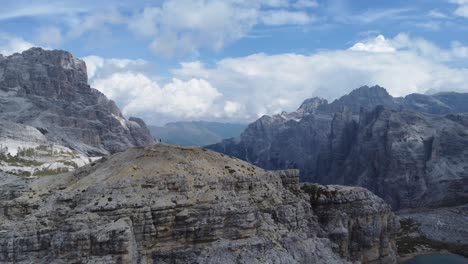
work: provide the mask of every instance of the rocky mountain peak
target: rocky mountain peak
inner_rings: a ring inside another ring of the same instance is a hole
[[[25,51],[21,53],[22,57],[27,61],[31,63],[46,64],[63,67],[63,69],[72,70],[76,71],[83,75],[82,81],[87,83],[87,76],[86,65],[84,61],[80,59],[76,58],[69,52],[61,50],[45,50],[39,47],[35,47]]]
[[[366,96],[367,97],[391,97],[391,96],[385,88],[378,85],[373,86],[369,86],[365,85],[355,89],[349,93],[349,96],[354,97]]]
[[[325,99],[317,97],[313,97],[313,98],[306,99],[301,105],[298,110],[299,111],[301,110],[307,113],[312,113],[316,111],[320,106],[328,104],[328,101]]]
[[[64,145],[82,153],[87,153],[93,155],[101,155],[124,150],[129,147],[155,143],[143,121],[139,120],[128,121],[124,118],[116,104],[99,91],[88,86],[86,65],[84,61],[74,57],[71,53],[59,50],[45,50],[41,48],[32,48],[21,53],[16,53],[0,60],[0,119],[35,127],[47,131],[46,135],[49,141]]]
[[[358,113],[361,111],[361,107],[370,110],[376,106],[381,105],[387,108],[392,109],[398,109],[399,105],[398,101],[389,94],[386,89],[380,86],[376,85],[371,87],[367,86],[363,86],[354,90],[347,95],[345,95],[338,99],[334,101],[328,106],[328,110],[333,112],[337,112],[341,111],[346,110],[350,111],[354,113]]]
[[[14,90],[21,93],[41,96],[45,96],[67,100],[77,100],[76,94],[88,94],[92,92],[88,84],[86,65],[84,61],[76,58],[69,52],[58,50],[45,50],[41,48],[32,48],[21,53],[17,53],[7,57],[1,63],[0,72],[3,73],[3,84],[1,89],[6,90]]]

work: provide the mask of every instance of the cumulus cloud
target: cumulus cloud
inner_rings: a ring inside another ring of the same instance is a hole
[[[349,50],[373,52],[394,52],[398,50],[401,51],[405,50],[407,51],[411,51],[421,56],[426,57],[439,62],[448,62],[460,59],[464,59],[468,58],[467,54],[468,46],[465,46],[458,42],[453,42],[450,49],[443,49],[431,42],[423,38],[413,37],[407,34],[401,33],[391,39],[387,39],[382,35],[359,42],[353,45]]]
[[[365,42],[359,42],[353,45],[350,49],[351,50],[359,51],[378,52],[392,52],[396,51],[396,50],[389,41],[387,41],[383,35],[380,35],[375,38]]]
[[[118,72],[122,72],[126,71],[147,73],[151,71],[151,66],[149,62],[141,59],[131,60],[133,59],[123,59],[119,58],[105,59],[101,57],[97,56],[88,56],[83,58],[82,58],[86,63],[87,67],[88,77],[91,82],[97,79],[101,79]]]
[[[452,90],[459,91],[468,91],[468,68],[449,67],[444,63],[445,59],[438,60],[428,52],[428,43],[417,43],[423,39],[413,38],[403,34],[391,39],[385,39],[382,35],[367,41],[363,41],[347,50],[323,51],[308,55],[294,54],[287,54],[269,55],[260,53],[244,57],[222,59],[212,66],[207,66],[200,62],[183,63],[180,68],[174,70],[173,74],[181,79],[203,77],[219,89],[229,99],[240,103],[243,107],[236,110],[234,118],[251,120],[263,114],[279,113],[283,110],[291,111],[298,107],[304,99],[314,96],[324,97],[328,99],[334,99],[362,85],[373,85],[378,84],[387,88],[393,96],[402,96],[412,93],[420,93]],[[466,56],[468,49],[460,44],[454,46],[449,50],[444,50],[432,44],[431,48],[436,48],[448,54],[450,58],[455,58],[454,54]]]
[[[444,91],[468,91],[468,68],[450,66],[446,63],[468,56],[468,48],[459,43],[453,43],[451,49],[443,49],[426,40],[405,34],[400,34],[392,38],[381,36],[360,41],[348,49],[321,51],[310,54],[300,54],[292,53],[271,55],[260,53],[242,57],[221,59],[213,64],[209,64],[199,61],[185,62],[171,71],[173,78],[164,82],[152,75],[148,62],[118,59],[105,59],[93,56],[85,58],[88,63],[88,70],[92,85],[117,101],[127,115],[141,113],[166,120],[187,119],[225,120],[246,122],[254,120],[264,114],[272,114],[295,110],[305,98],[319,96],[331,100],[343,95],[358,87],[365,85],[383,85],[393,96],[402,96],[412,93],[420,93]],[[433,56],[434,51],[443,55]]]
[[[30,48],[35,46],[34,44],[27,41],[22,38],[16,37],[6,34],[1,34],[0,32],[0,54],[4,55],[5,56],[10,55],[14,53],[19,53]]]
[[[156,79],[151,76],[148,69],[149,63],[143,60],[113,59],[106,59],[96,56],[83,57],[87,64],[88,74],[91,86],[99,90],[109,97],[117,102],[122,108],[124,115],[134,115],[144,113],[149,113],[160,116],[185,119],[196,118],[208,116],[219,116],[226,115],[221,111],[222,109],[217,110],[214,104],[223,95],[207,81],[200,78],[192,78],[185,81],[175,78],[161,86]],[[234,106],[229,106],[227,110],[232,112]]]
[[[148,112],[160,114],[164,114],[179,118],[196,118],[213,114],[213,103],[221,95],[211,84],[204,80],[194,78],[187,81],[183,81],[175,78],[163,86],[159,86],[159,84],[145,75],[140,73],[124,72],[113,74],[106,78],[96,80],[92,85],[110,97],[124,104],[123,109],[123,113],[127,115],[131,115]]]
[[[224,111],[228,117],[233,117],[241,110],[242,106],[240,103],[232,101],[226,101],[224,107]]]

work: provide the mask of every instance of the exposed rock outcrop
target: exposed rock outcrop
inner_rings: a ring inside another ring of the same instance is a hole
[[[84,62],[74,57],[68,52],[55,50],[51,51],[38,48],[32,48],[20,54],[17,53],[0,59],[0,119],[22,124],[37,128],[44,134],[49,142],[65,146],[91,156],[98,156],[125,150],[129,147],[138,146],[154,143],[153,139],[142,120],[132,119],[126,121],[113,101],[109,100],[101,93],[88,85],[86,66]]]
[[[367,263],[395,263],[394,238],[395,230],[395,217],[383,201],[363,188],[307,186],[301,190],[297,171],[266,171],[242,161],[200,148],[186,148],[164,145],[156,145],[148,148],[134,148],[111,156],[59,177],[43,177],[33,180],[0,174],[0,262],[29,263],[290,263],[345,263],[349,261],[361,261]]]
[[[89,157],[85,155],[67,147],[49,142],[44,134],[38,129],[27,125],[0,120],[0,170],[5,172],[11,174],[29,177],[58,174],[74,170],[78,167],[83,166],[98,157]]]
[[[320,225],[324,227],[324,234],[337,244],[340,255],[354,261],[360,261],[364,263],[371,263],[378,260],[384,263],[391,263],[395,262],[396,250],[395,242],[391,238],[390,234],[397,232],[399,228],[399,224],[394,216],[390,206],[381,199],[370,192],[366,189],[357,187],[348,187],[335,185],[323,186],[315,184],[304,184],[301,189],[310,196],[310,202],[312,206],[313,212],[317,215]]]
[[[231,139],[206,147],[211,149],[237,157],[267,169],[284,169],[295,168],[300,169],[302,181],[330,184],[357,185],[365,187],[381,197],[396,209],[413,207],[436,206],[450,206],[467,202],[468,182],[468,116],[457,111],[465,111],[468,104],[468,94],[445,93],[431,96],[425,95],[410,95],[404,98],[393,98],[381,86],[360,88],[329,104],[318,99],[308,100],[295,112],[271,116],[264,116],[248,126],[239,139]],[[311,102],[312,107],[303,107]]]

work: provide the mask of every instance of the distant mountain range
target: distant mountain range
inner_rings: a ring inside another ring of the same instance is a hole
[[[364,86],[330,103],[320,98],[307,99],[297,111],[271,116],[264,116],[249,125],[239,138],[225,140],[220,143],[208,146],[207,148],[237,157],[267,169],[284,169],[295,168],[300,169],[302,181],[330,184],[356,185],[366,187],[384,199],[396,209],[418,207],[452,205],[468,202],[468,113],[468,93],[442,93],[434,95],[412,94],[402,98],[394,98],[383,88],[378,86],[370,87]]]
[[[157,140],[161,139],[165,143],[187,146],[202,146],[217,143],[224,139],[240,136],[241,132],[248,126],[244,124],[237,124],[213,122],[201,121],[189,121],[185,122],[171,122],[162,127],[154,126],[148,126],[151,133]]]

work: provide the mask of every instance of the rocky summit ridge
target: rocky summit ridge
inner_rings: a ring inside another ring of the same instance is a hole
[[[189,148],[159,144],[145,148],[133,148],[92,163],[67,174],[30,179],[0,174],[0,262],[5,263],[295,263],[396,263],[395,236],[399,225],[389,206],[379,198],[363,188],[338,186],[300,185],[297,170],[266,171],[243,161],[201,148]]]
[[[0,119],[29,126],[41,132],[49,142],[67,147],[89,156],[100,156],[125,150],[129,147],[150,144],[154,141],[142,120],[135,118],[125,119],[114,102],[97,90],[89,86],[85,62],[76,58],[69,52],[57,50],[46,50],[39,48],[32,48],[23,52],[0,58]]]
[[[297,111],[271,116],[264,116],[249,125],[238,139],[231,139],[206,147],[214,150],[237,157],[267,169],[300,169],[302,181],[326,184],[338,184],[360,186],[367,188],[384,199],[396,209],[456,205],[468,202],[468,117],[467,112],[468,94],[456,93],[443,93],[432,95],[411,94],[403,98],[394,98],[383,88],[379,86],[370,87],[364,86],[330,103],[317,98],[306,100]]]

